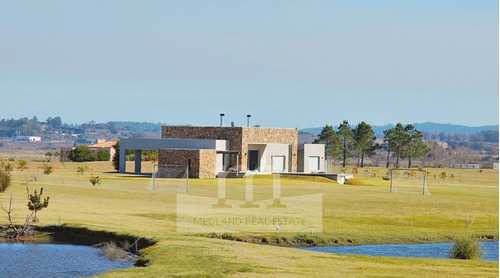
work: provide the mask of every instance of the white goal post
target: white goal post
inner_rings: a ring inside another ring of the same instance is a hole
[[[189,192],[189,164],[184,165],[162,164],[153,164],[153,170],[150,181],[146,189],[149,190],[157,190],[157,179],[160,178],[174,179],[180,181],[174,183],[177,184],[181,181],[184,181],[181,183],[185,184],[185,188],[186,192]]]
[[[417,188],[417,189],[421,187],[422,195],[432,195],[428,189],[427,182],[427,171],[422,169],[391,169],[390,171],[391,175],[390,180],[390,192],[394,192],[399,191],[404,188]]]

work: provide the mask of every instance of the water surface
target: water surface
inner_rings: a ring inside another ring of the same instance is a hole
[[[375,256],[387,256],[410,257],[439,258],[450,258],[453,243],[435,243],[431,244],[400,244],[378,245],[348,246],[333,246],[311,247],[301,247],[300,249],[341,254],[351,254]],[[493,261],[499,261],[499,242],[481,242],[482,248],[484,252],[484,260]]]
[[[105,272],[114,269],[119,269],[129,267],[133,267],[133,263],[128,263],[112,261],[101,255],[101,249],[87,246],[83,246],[56,244],[33,244],[11,243],[2,243],[0,246],[0,277],[73,277],[90,276]]]

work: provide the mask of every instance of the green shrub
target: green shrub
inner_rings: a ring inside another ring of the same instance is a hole
[[[0,169],[0,193],[3,192],[5,192],[7,188],[11,185],[12,179],[11,174],[8,172]]]
[[[226,232],[227,233],[223,233],[221,236],[222,239],[229,240],[234,240],[234,238],[231,234]]]
[[[218,235],[216,233],[212,232],[209,236],[211,238],[218,238]]]
[[[25,160],[19,160],[18,162],[17,160],[18,168],[18,169],[22,171],[28,169],[28,162]]]
[[[94,161],[96,159],[95,158],[91,151],[88,147],[83,145],[80,145],[76,147],[71,151],[70,152],[68,157],[71,161],[76,162]]]
[[[43,174],[48,175],[52,173],[53,171],[53,166],[47,165],[49,164],[44,164],[43,167]]]
[[[99,176],[91,176],[89,179],[90,183],[94,186],[97,184],[100,184],[101,182],[101,180]]]
[[[484,253],[479,242],[474,238],[469,236],[465,236],[456,239],[452,248],[451,254],[452,258],[459,259],[478,260],[482,259]]]
[[[87,166],[78,166],[77,171],[77,173],[81,174],[82,176],[83,174],[83,173],[89,169],[89,167]]]
[[[96,153],[95,158],[96,161],[110,161],[110,152],[106,150],[101,150]]]
[[[9,172],[13,171],[13,165],[9,163],[7,163],[3,165],[3,167],[5,171],[5,172]]]

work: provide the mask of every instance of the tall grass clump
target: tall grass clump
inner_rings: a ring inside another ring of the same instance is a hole
[[[455,240],[452,248],[451,253],[452,258],[458,259],[477,260],[482,260],[484,253],[481,246],[480,242],[475,237],[470,234],[470,230],[474,221],[474,218],[471,218],[467,215],[465,220],[467,229],[467,235],[459,237]]]
[[[469,236],[464,236],[456,239],[452,248],[452,258],[458,259],[477,260],[482,260],[484,253],[481,246],[480,242],[477,241],[476,238]]]

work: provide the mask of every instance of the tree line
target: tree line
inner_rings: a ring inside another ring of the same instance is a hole
[[[430,149],[423,140],[423,134],[411,124],[405,126],[399,123],[394,127],[384,131],[384,139],[382,144],[376,143],[376,136],[371,126],[363,121],[357,125],[351,128],[347,120],[344,120],[335,131],[332,125],[325,125],[318,137],[313,143],[321,143],[325,144],[326,155],[331,158],[337,160],[342,160],[342,167],[346,167],[347,159],[353,154],[357,157],[357,167],[364,167],[364,158],[374,154],[377,149],[382,149],[387,152],[386,163],[386,167],[389,167],[391,162],[391,156],[394,155],[396,159],[394,166],[399,168],[401,159],[408,159],[408,168],[411,168],[413,158],[421,158],[427,155],[430,151]]]
[[[74,162],[98,161],[110,161],[110,152],[106,150],[100,150],[95,153],[90,150],[90,148],[84,145],[79,145],[70,151],[69,156],[68,154],[68,159]]]
[[[469,135],[464,133],[458,132],[452,133],[438,132],[440,133],[432,132],[422,131],[424,141],[425,140],[432,140],[450,143],[476,142],[488,142],[493,143],[498,142],[499,138],[499,132],[496,130],[482,130]]]
[[[31,118],[26,117],[15,119],[0,119],[0,137],[27,136],[43,136],[48,137],[63,133],[72,134],[83,134],[87,132],[103,131],[108,132],[113,136],[122,133],[133,133],[129,136],[134,136],[134,131],[136,136],[140,136],[140,132],[161,132],[161,126],[166,124],[158,123],[136,122],[115,122],[111,121],[106,123],[97,123],[92,120],[86,123],[80,124],[71,124],[63,123],[62,119],[58,116],[54,117],[48,117],[45,121],[40,120],[35,116]]]

